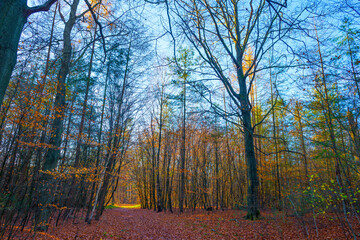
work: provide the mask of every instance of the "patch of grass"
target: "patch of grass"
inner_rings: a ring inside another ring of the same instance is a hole
[[[115,205],[118,206],[120,208],[134,209],[138,209],[142,207],[141,206],[140,204],[121,204],[119,205]]]
[[[119,206],[115,204],[116,205],[108,205],[104,208],[106,209],[110,209],[119,208]]]
[[[130,209],[137,209],[141,208],[141,205],[139,204],[118,204],[120,205],[116,204],[113,204],[106,206],[105,209],[123,208]]]

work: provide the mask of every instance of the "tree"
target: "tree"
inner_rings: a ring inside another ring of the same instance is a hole
[[[35,13],[44,11],[48,11],[50,8],[57,0],[47,0],[44,4],[33,7],[27,7],[27,0],[4,0],[0,2],[0,62],[2,63],[0,66],[0,108],[2,104],[6,90],[7,89],[12,72],[16,63],[18,46],[21,34],[29,16]]]
[[[252,122],[251,112],[252,108],[249,97],[249,93],[262,59],[276,41],[270,41],[270,34],[282,20],[283,9],[286,7],[286,2],[261,0],[261,1],[250,1],[242,2],[233,0],[213,1],[202,0],[194,1],[179,0],[175,2],[175,7],[174,11],[179,20],[178,25],[183,31],[189,41],[219,80],[223,83],[230,98],[237,107],[238,113],[241,121],[244,139],[245,155],[248,171],[248,211],[247,218],[251,219],[255,219],[259,216],[258,205],[258,184],[257,161],[254,149],[254,127],[258,124]],[[236,75],[236,86],[232,83],[227,75],[227,62],[231,62]],[[252,60],[245,57],[250,48],[253,50],[254,54]],[[250,67],[244,68],[245,64]]]
[[[186,49],[180,49],[179,51],[180,57],[174,59],[176,63],[173,63],[174,70],[174,74],[177,78],[181,79],[182,89],[181,93],[182,111],[182,127],[181,125],[182,133],[181,137],[180,162],[180,178],[179,199],[179,207],[180,213],[183,212],[183,207],[185,196],[185,177],[186,153],[186,106],[187,102],[186,95],[186,87],[188,83],[190,75],[192,71],[191,67],[194,65],[194,54],[192,50]]]
[[[72,53],[71,36],[71,32],[75,24],[76,18],[77,18],[76,13],[80,0],[74,0],[71,6],[70,15],[68,20],[65,24],[63,35],[64,43],[62,52],[63,52],[60,69],[57,78],[58,82],[56,95],[54,105],[55,118],[52,124],[51,132],[52,132],[49,142],[52,146],[46,153],[45,162],[43,166],[43,171],[50,171],[54,170],[57,166],[60,153],[60,148],[62,140],[63,126],[64,116],[66,107],[66,103],[65,99],[66,95],[66,80],[69,70]],[[43,192],[41,195],[40,202],[43,207],[38,222],[47,223],[50,216],[50,212],[47,205],[51,202],[51,196],[48,195],[48,189],[50,189],[50,183],[48,177],[45,173],[43,176],[44,185],[41,191]],[[39,227],[44,231],[48,226],[44,225]]]

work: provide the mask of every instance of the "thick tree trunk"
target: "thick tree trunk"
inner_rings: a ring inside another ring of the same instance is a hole
[[[69,19],[66,23],[63,35],[64,42],[63,53],[63,57],[61,63],[61,67],[57,77],[58,83],[57,88],[57,92],[54,105],[55,111],[55,117],[54,121],[52,125],[52,134],[49,142],[53,147],[48,150],[46,157],[45,163],[43,168],[45,171],[54,169],[57,165],[60,151],[61,139],[63,131],[64,112],[66,107],[65,96],[66,98],[66,78],[69,72],[72,51],[71,40],[71,32],[76,20],[76,11],[79,4],[79,0],[74,0],[71,11]]]
[[[57,77],[58,83],[57,88],[57,92],[54,105],[55,110],[55,118],[52,125],[51,136],[49,143],[53,146],[47,150],[43,167],[43,171],[53,171],[57,166],[59,158],[63,129],[64,114],[66,106],[66,85],[65,85],[67,76],[69,72],[70,63],[72,51],[71,40],[71,33],[72,29],[75,24],[77,8],[80,0],[74,0],[71,8],[69,20],[66,22],[63,37],[64,40],[63,53],[60,70]],[[37,221],[37,223],[41,223],[46,224],[50,216],[50,210],[47,206],[51,201],[51,194],[49,191],[51,184],[51,179],[49,175],[43,174],[42,179],[43,185],[40,190],[40,199],[39,201],[42,207],[41,215]],[[43,225],[38,227],[41,230],[46,230],[48,226]]]
[[[257,171],[257,161],[255,156],[254,145],[254,141],[253,137],[254,131],[251,121],[251,110],[249,104],[245,79],[242,76],[242,72],[238,71],[238,77],[240,88],[239,101],[241,105],[241,109],[243,125],[243,130],[245,149],[245,157],[247,165],[248,185],[248,194],[247,198],[248,204],[248,212],[246,218],[253,220],[259,217],[260,213],[258,210],[258,184],[259,186]]]
[[[18,45],[23,28],[27,20],[27,16],[26,12],[27,6],[25,0],[1,0],[0,5],[0,107],[1,107],[8,84],[13,70],[16,63],[17,55],[17,51]]]
[[[11,75],[16,63],[17,57],[17,53],[18,45],[23,28],[27,20],[27,17],[33,13],[44,11],[48,11],[52,4],[58,0],[48,0],[42,5],[30,8],[27,7],[27,0],[1,0],[0,3],[0,108],[2,104],[6,90],[8,86]]]
[[[254,130],[252,126],[251,119],[251,106],[249,101],[246,80],[244,76],[242,67],[237,68],[237,78],[239,85],[240,91],[238,96],[238,100],[240,104],[240,109],[242,116],[243,133],[244,137],[245,151],[245,157],[247,165],[248,189],[248,194],[247,198],[248,204],[248,212],[246,218],[253,220],[259,217],[260,213],[258,209],[258,188],[259,184],[257,170],[257,162],[254,149]],[[242,59],[243,55],[239,41],[236,45],[237,62],[242,64]]]
[[[257,162],[255,156],[254,148],[253,133],[253,129],[251,125],[251,120],[250,111],[242,110],[244,129],[245,153],[245,158],[247,163],[248,179],[248,195],[247,199],[248,203],[248,211],[247,218],[253,220],[259,217],[260,213],[258,210],[258,187]]]

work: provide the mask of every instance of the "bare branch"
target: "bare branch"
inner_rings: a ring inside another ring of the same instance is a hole
[[[103,48],[105,56],[104,59],[106,59],[106,45],[105,38],[103,32],[103,28],[101,24],[98,20],[95,13],[94,14],[93,8],[89,2],[88,0],[84,0],[90,11],[93,18],[95,22],[99,27],[100,33],[102,40],[103,44]]]
[[[29,16],[34,13],[45,11],[49,11],[49,10],[54,3],[58,1],[56,0],[49,0],[44,3],[44,4],[37,6],[29,8],[26,10],[27,16]]]
[[[158,0],[154,1],[146,0],[144,1],[151,4],[156,4],[157,5],[162,3],[166,3],[168,1],[166,0]]]
[[[58,3],[58,8],[60,17],[63,22],[66,23],[66,21],[61,11],[60,3],[59,5]]]

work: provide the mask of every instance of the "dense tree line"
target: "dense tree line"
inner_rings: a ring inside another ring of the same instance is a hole
[[[131,2],[121,9],[108,1],[74,2],[52,1],[53,6],[47,14],[35,15],[23,30],[23,36],[18,47],[18,64],[14,70],[1,109],[1,207],[2,235],[10,231],[9,239],[15,226],[24,227],[31,223],[37,230],[46,230],[49,223],[58,222],[80,213],[85,215],[86,221],[91,222],[92,218],[99,219],[109,201],[107,196],[112,194],[118,185],[121,168],[128,161],[127,156],[134,124],[134,115],[138,110],[135,87],[143,71],[136,67],[148,61],[149,47],[145,34],[146,28],[136,21],[129,10]],[[4,7],[19,7],[16,2],[4,2]],[[1,41],[11,41],[2,34]],[[6,48],[7,44],[2,42],[1,49]],[[6,75],[0,79],[6,83]],[[39,34],[42,30],[47,34]]]

